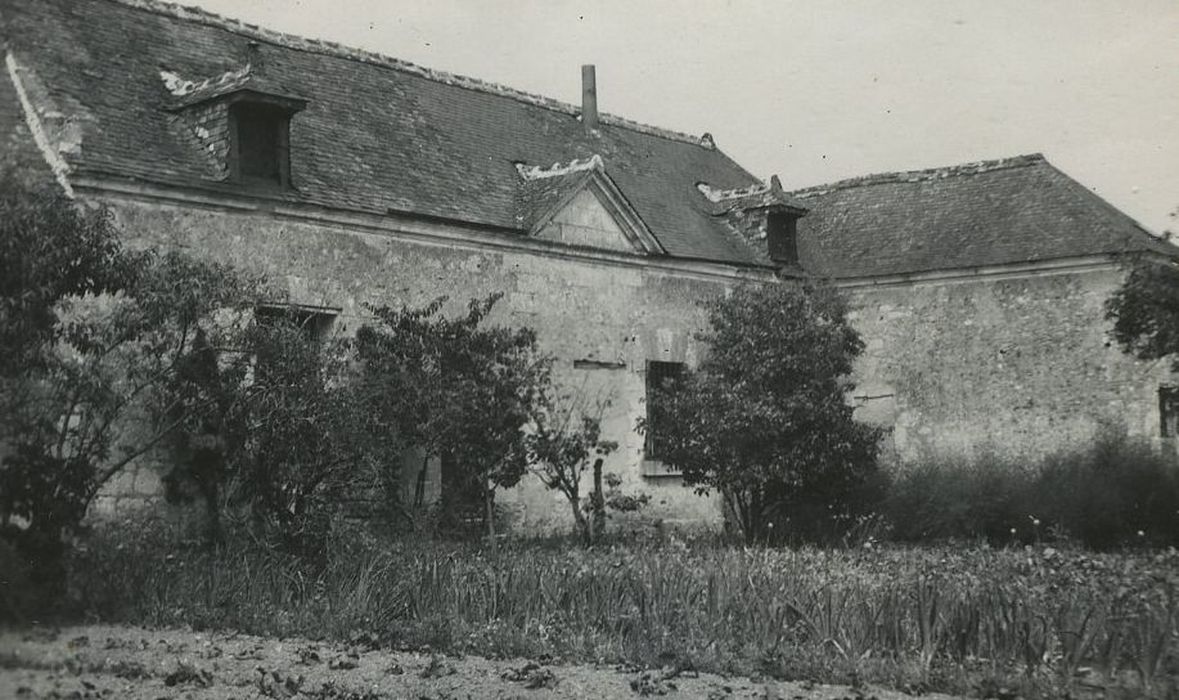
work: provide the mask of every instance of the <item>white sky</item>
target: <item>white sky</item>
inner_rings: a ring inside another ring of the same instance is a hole
[[[596,63],[600,110],[643,122],[696,134],[711,132],[720,148],[759,177],[779,173],[786,189],[874,172],[929,167],[1037,152],[1156,232],[1179,227],[1169,213],[1179,207],[1179,3],[1174,0],[859,0],[850,3],[809,0],[181,0],[280,31],[327,39],[578,104],[581,63]]]

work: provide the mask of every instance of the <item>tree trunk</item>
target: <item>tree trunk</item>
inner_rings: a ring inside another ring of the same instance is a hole
[[[493,552],[497,550],[497,545],[494,518],[494,489],[489,479],[484,485],[484,497],[486,508],[485,515],[487,530],[491,548]]]
[[[430,456],[428,451],[424,451],[421,468],[416,478],[413,505],[415,509],[421,508],[424,504],[424,492],[429,460]]]
[[[590,524],[580,506],[579,497],[576,493],[572,493],[569,498],[571,504],[577,530],[582,539],[584,544],[588,545],[592,543],[592,534]]]
[[[605,502],[602,484],[602,469],[603,459],[599,458],[593,464],[593,492],[591,497],[592,525],[591,543],[600,540],[605,532]]]
[[[220,517],[219,498],[219,489],[213,484],[206,489],[204,496],[206,508],[206,537],[210,546],[216,546],[223,542],[224,536]]]

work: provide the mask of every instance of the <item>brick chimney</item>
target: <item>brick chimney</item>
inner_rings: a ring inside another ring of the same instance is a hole
[[[599,122],[599,117],[597,105],[595,65],[583,65],[581,69],[582,75],[582,123],[588,135],[597,130]]]

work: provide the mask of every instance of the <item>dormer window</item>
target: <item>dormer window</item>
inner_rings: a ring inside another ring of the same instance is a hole
[[[187,80],[171,70],[162,70],[160,76],[172,98],[167,108],[187,121],[202,151],[209,155],[210,175],[213,179],[250,187],[269,189],[287,189],[292,187],[290,150],[290,127],[292,118],[307,107],[307,100],[292,94],[286,86],[266,74],[256,46],[251,46],[250,58],[244,67],[196,80]]]
[[[282,107],[261,102],[239,101],[230,105],[231,163],[231,173],[234,179],[243,183],[285,188],[290,186],[289,135],[290,112]]]
[[[766,234],[769,256],[774,262],[792,265],[798,263],[797,231],[798,215],[788,211],[767,211]]]

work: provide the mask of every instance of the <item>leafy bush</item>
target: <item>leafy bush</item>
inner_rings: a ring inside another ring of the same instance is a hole
[[[182,366],[176,392],[216,408],[192,416],[175,442],[176,463],[165,480],[169,497],[175,501],[204,500],[214,541],[220,540],[222,517],[243,510],[250,515],[245,525],[266,542],[309,557],[322,555],[331,521],[350,498],[362,496],[366,460],[396,461],[402,444],[393,436],[374,427],[358,398],[350,376],[350,358],[343,340],[315,338],[293,318],[280,314],[251,324],[240,337],[239,353],[227,360],[210,347],[198,344]]]
[[[1156,451],[1148,444],[1115,433],[1102,436],[1091,450],[1053,457],[1047,460],[1034,485],[1035,505],[1029,504],[1029,512],[1039,514],[1042,521],[1058,527],[1089,547],[1101,549],[1124,545],[1179,545],[1179,457],[1174,453]]]
[[[1019,542],[1030,534],[1032,524],[1027,517],[1032,478],[1015,464],[991,455],[962,463],[941,463],[925,464],[906,469],[890,486],[885,503],[894,539],[906,542],[934,541],[951,539],[986,540],[992,543]]]
[[[834,289],[821,283],[785,283],[743,286],[707,305],[709,329],[697,337],[708,349],[699,368],[649,395],[651,420],[663,459],[682,470],[684,484],[700,492],[719,491],[746,542],[780,539],[803,521],[792,517],[795,506],[816,503],[842,517],[851,516],[856,505],[853,494],[875,474],[879,429],[855,422],[845,395],[853,387],[849,376],[855,359],[863,350],[862,340],[848,322],[846,300]],[[649,430],[648,421],[640,420],[639,430]],[[794,529],[795,536],[807,533],[805,529]]]
[[[242,308],[254,285],[225,266],[199,261],[177,252],[129,251],[120,246],[112,219],[106,210],[80,208],[55,190],[27,187],[5,173],[0,180],[0,444],[6,449],[0,464],[0,529],[29,566],[32,578],[50,600],[60,585],[60,560],[67,538],[78,531],[86,511],[103,486],[170,436],[195,406],[170,402],[168,389],[199,328],[212,328],[215,310]]]
[[[964,463],[925,464],[906,471],[892,483],[884,505],[897,540],[911,542],[953,539],[984,539],[992,543],[1026,543],[1046,539],[1072,539],[1090,548],[1106,549],[1122,545],[1179,545],[1179,458],[1152,450],[1150,446],[1117,433],[1103,433],[1090,448],[1054,455],[1037,464],[1025,465],[989,456]]]
[[[440,314],[446,298],[440,298],[420,309],[369,306],[376,320],[358,329],[355,346],[363,367],[360,385],[368,410],[376,419],[397,432],[411,446],[420,448],[425,457],[441,456],[451,478],[443,491],[446,498],[469,494],[475,496],[447,504],[453,512],[473,504],[481,507],[484,527],[492,538],[495,534],[495,495],[497,488],[514,486],[527,471],[528,448],[524,430],[550,380],[551,358],[540,351],[536,334],[532,329],[489,325],[484,323],[503,294],[469,301],[466,315],[449,318]]]

